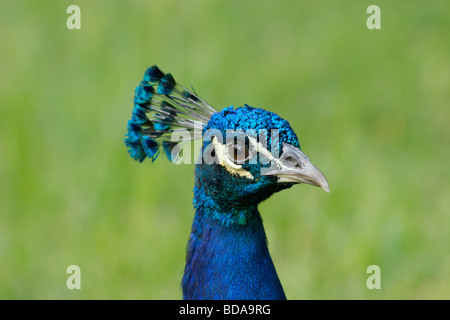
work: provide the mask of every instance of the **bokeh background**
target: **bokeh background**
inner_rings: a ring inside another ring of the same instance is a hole
[[[156,64],[186,86],[193,85],[200,96],[217,108],[247,104],[268,109],[287,119],[299,135],[302,149],[327,176],[331,189],[330,194],[309,186],[299,185],[272,197],[260,205],[272,256],[289,299],[450,299],[450,173],[449,169],[450,113],[450,1],[235,1],[115,1],[1,1],[0,13],[0,299],[179,299],[186,245],[192,221],[193,165],[174,166],[161,156],[155,163],[138,164],[128,156],[123,140],[132,107],[133,93],[147,67]],[[66,267],[75,263],[81,267],[81,290],[66,289]],[[368,30],[366,8],[373,3],[381,7],[381,30]],[[68,30],[66,9],[71,3],[81,7],[81,30]],[[381,290],[368,290],[366,268],[375,264],[381,268]]]

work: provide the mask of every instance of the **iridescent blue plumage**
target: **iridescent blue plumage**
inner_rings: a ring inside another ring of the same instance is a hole
[[[300,146],[297,136],[287,121],[276,114],[260,108],[254,108],[245,104],[244,107],[235,108],[234,106],[227,107],[213,115],[204,130],[213,129],[220,129],[225,140],[226,138],[226,130],[231,130],[235,131],[239,130],[248,131],[253,130],[258,133],[273,130],[278,130],[279,134],[279,143],[285,142],[299,148]],[[269,135],[268,140],[268,148],[271,149],[271,140]]]
[[[177,84],[172,76],[153,66],[145,72],[144,79],[136,89],[134,99],[135,105],[125,141],[131,157],[141,162],[147,157],[155,161],[162,148],[169,159],[174,161],[172,151],[179,141],[172,141],[170,135],[181,129],[194,133],[199,123],[203,134],[202,161],[196,165],[195,174],[194,201],[195,214],[187,249],[186,264],[182,281],[183,299],[286,299],[285,295],[268,250],[266,237],[261,217],[257,209],[258,204],[276,192],[288,188],[297,183],[305,183],[319,186],[329,192],[328,185],[322,173],[310,163],[308,158],[301,152],[297,136],[287,121],[272,112],[246,105],[242,107],[228,107],[218,112],[195,94]]]

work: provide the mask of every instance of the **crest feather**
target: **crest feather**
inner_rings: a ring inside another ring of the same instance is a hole
[[[131,118],[128,122],[128,132],[124,141],[128,148],[128,152],[132,158],[140,162],[144,161],[147,157],[155,161],[163,147],[166,156],[172,161],[171,150],[177,144],[170,141],[173,131],[183,129],[189,131],[194,138],[194,129],[203,128],[208,122],[212,115],[217,112],[215,109],[191,91],[178,84],[170,73],[165,74],[155,65],[146,70],[142,81],[135,91],[134,98],[134,107]]]

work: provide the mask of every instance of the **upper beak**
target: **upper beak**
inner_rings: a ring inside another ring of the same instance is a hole
[[[283,143],[283,152],[280,158],[272,160],[272,166],[262,174],[267,175],[278,176],[278,183],[288,182],[293,183],[304,183],[320,187],[327,192],[330,192],[329,186],[327,180],[322,172],[310,162],[309,158],[299,149],[289,144]]]

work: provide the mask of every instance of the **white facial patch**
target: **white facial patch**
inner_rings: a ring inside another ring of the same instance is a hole
[[[228,148],[228,144],[221,144],[215,136],[212,141],[213,146],[215,150],[217,156],[218,164],[222,165],[225,169],[231,173],[236,174],[249,179],[254,179],[253,175],[248,171],[242,168],[242,166],[234,161],[230,156]],[[266,158],[271,165],[270,167],[262,167],[261,170],[262,170],[261,174],[264,174],[264,171],[270,171],[276,169],[280,170],[287,169],[286,165],[284,165],[280,158],[276,157],[258,141],[253,137],[247,136],[249,143],[249,147],[252,151],[253,157],[255,157],[258,153]]]
[[[233,174],[237,174],[240,176],[250,179],[254,179],[253,175],[248,171],[242,168],[242,165],[237,164],[232,161],[228,155],[227,149],[227,145],[219,143],[217,137],[214,137],[212,141],[218,161],[218,164],[223,166],[228,171]]]

